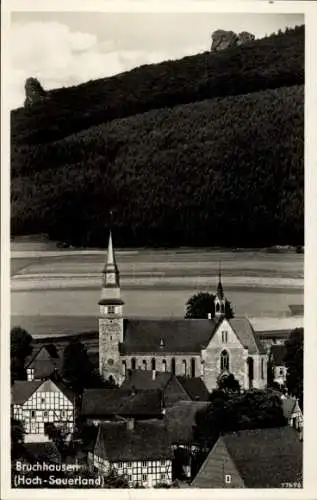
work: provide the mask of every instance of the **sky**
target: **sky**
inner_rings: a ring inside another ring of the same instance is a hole
[[[122,13],[92,12],[15,12],[11,15],[10,38],[10,56],[11,60],[10,83],[10,109],[22,106],[25,98],[24,88],[25,80],[29,77],[38,78],[45,90],[76,85],[91,80],[114,75],[141,65],[172,59],[177,59],[209,50],[211,45],[211,34],[218,29],[231,30],[235,32],[249,31],[259,38],[286,27],[304,24],[304,14],[222,14],[209,12],[205,13]]]

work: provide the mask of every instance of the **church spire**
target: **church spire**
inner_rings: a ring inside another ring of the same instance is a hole
[[[218,296],[221,301],[224,297],[223,286],[222,287],[221,276],[221,263],[219,262],[218,280],[217,293]]]
[[[219,261],[218,282],[217,290],[214,301],[215,307],[215,316],[216,318],[223,317],[225,314],[225,310],[226,300],[224,294],[221,278],[221,264]]]
[[[116,262],[115,254],[113,246],[112,235],[111,229],[110,228],[108,244],[107,257],[106,263],[103,270],[104,277],[103,284],[104,287],[120,287],[119,278],[119,271]]]

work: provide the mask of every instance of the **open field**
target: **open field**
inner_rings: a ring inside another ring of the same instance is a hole
[[[117,251],[117,259],[121,277],[122,296],[125,302],[125,316],[152,317],[183,317],[186,302],[193,293],[202,290],[214,291],[217,284],[218,266],[221,261],[224,290],[232,304],[237,315],[247,315],[254,320],[256,329],[263,330],[299,326],[303,319],[299,317],[291,317],[290,305],[303,305],[303,255],[292,253],[270,253],[255,251],[202,250],[184,249],[167,251],[142,249]],[[11,255],[11,311],[13,324],[20,323],[28,324],[31,332],[33,324],[37,334],[53,333],[62,328],[61,316],[71,319],[75,331],[83,331],[86,327],[84,317],[96,318],[95,326],[97,325],[98,305],[101,282],[101,273],[107,252],[98,250],[58,250],[50,248],[45,250],[28,246],[28,250],[21,249],[16,245]],[[39,317],[43,317],[44,323],[39,323]]]

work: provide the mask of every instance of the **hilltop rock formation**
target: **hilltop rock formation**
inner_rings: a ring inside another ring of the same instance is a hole
[[[254,35],[250,33],[246,32],[242,32],[238,35],[232,31],[220,30],[216,30],[212,35],[212,40],[211,51],[220,51],[248,43],[254,40]]]
[[[26,79],[25,86],[25,97],[24,106],[26,107],[30,107],[35,103],[44,100],[47,96],[45,91],[39,81],[35,78],[30,78]]]

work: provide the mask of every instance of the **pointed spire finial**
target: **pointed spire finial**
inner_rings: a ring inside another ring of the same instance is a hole
[[[220,299],[222,299],[224,298],[224,294],[221,279],[221,261],[219,261],[219,269],[218,274],[219,278],[217,290],[217,294]]]

